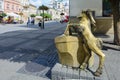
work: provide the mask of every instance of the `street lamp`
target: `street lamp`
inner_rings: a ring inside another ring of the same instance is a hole
[[[48,10],[49,8],[46,6],[43,5],[39,7],[40,8],[38,9],[43,11],[43,16],[42,14],[43,18],[43,30],[44,28],[44,10]]]

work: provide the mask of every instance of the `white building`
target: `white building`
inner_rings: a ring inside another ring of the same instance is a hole
[[[52,14],[52,20],[59,20],[61,18],[60,14],[61,12],[59,10],[51,8],[49,8],[48,12],[51,16]]]
[[[37,8],[35,5],[31,4],[29,6],[29,10],[30,14],[35,14],[36,16]]]
[[[56,5],[57,1],[55,0],[50,0],[50,4],[49,2],[50,8],[56,8]]]
[[[69,8],[65,9],[64,3],[60,2],[58,2],[55,0],[51,0],[49,5],[50,5],[49,9],[46,11],[44,11],[44,12],[49,14],[52,15],[52,20],[60,20],[61,19],[61,15],[59,14],[64,13],[65,15],[69,15],[69,9],[67,9]],[[42,11],[38,10],[37,13],[38,14],[43,13]]]
[[[64,13],[65,15],[69,15],[69,9],[67,8],[66,7],[64,3],[62,2],[57,1],[55,0],[51,0],[50,3],[51,10],[50,8],[49,12],[52,13],[52,19],[61,19],[61,17],[65,17],[60,15],[62,13]]]
[[[3,12],[4,10],[4,1],[2,0],[0,0],[0,12]]]
[[[70,0],[70,5],[69,3],[70,7],[70,16],[78,16],[80,14],[82,10],[85,10],[90,9],[95,12],[95,16],[102,16],[102,0]]]

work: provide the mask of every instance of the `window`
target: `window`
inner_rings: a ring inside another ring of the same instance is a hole
[[[60,3],[58,3],[58,8],[60,8]]]
[[[7,9],[9,9],[9,4],[7,4]]]
[[[58,12],[56,12],[56,15],[58,15]]]
[[[0,9],[2,9],[2,2],[0,2]]]
[[[12,5],[12,10],[14,10],[14,5]]]
[[[58,5],[59,10],[60,9],[60,5]]]
[[[19,10],[20,11],[21,11],[20,7]]]
[[[52,11],[50,11],[51,16],[52,15]]]
[[[16,6],[16,11],[18,11],[18,6]]]

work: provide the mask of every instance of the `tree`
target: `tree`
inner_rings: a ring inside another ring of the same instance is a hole
[[[120,45],[120,8],[119,10],[120,6],[120,0],[107,0],[110,1],[111,5],[112,12],[113,14],[114,28],[114,42],[116,45]]]
[[[46,13],[44,13],[44,18],[52,18],[52,16],[50,14]],[[39,15],[43,17],[43,13],[42,13]]]
[[[4,17],[7,16],[6,13],[4,13],[4,12],[0,14],[0,16]]]
[[[109,1],[111,5],[112,12],[113,16],[114,30],[114,44],[119,45],[120,45],[120,0],[106,0],[104,1]]]
[[[7,13],[2,12],[1,14],[0,12],[0,23],[3,22],[3,18],[8,15],[5,14]]]
[[[30,17],[35,17],[36,15],[35,14],[31,14]]]
[[[49,8],[46,6],[42,5],[41,7],[40,5],[38,9],[43,11],[43,30],[44,28],[44,10],[48,10]]]

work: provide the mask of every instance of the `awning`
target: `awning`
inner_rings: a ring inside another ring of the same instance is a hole
[[[42,19],[42,16],[37,16],[34,18],[38,19]]]
[[[6,12],[7,16],[12,16],[16,18],[19,18],[21,16],[17,14],[16,14],[12,12],[11,13],[7,13]]]

